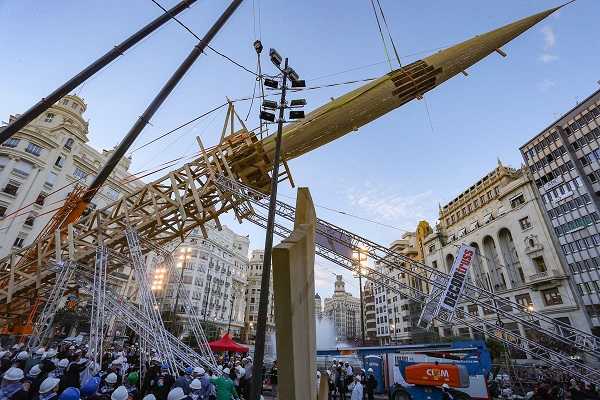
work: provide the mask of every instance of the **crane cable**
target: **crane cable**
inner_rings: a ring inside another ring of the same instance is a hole
[[[377,11],[375,5],[374,0],[370,0],[376,20],[380,35],[384,49],[387,61],[391,70],[393,70],[393,66],[392,65],[391,60],[387,46],[383,32]]]

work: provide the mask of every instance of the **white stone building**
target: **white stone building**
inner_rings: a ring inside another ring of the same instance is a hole
[[[0,146],[0,258],[31,243],[50,220],[57,209],[61,207],[67,195],[77,185],[88,186],[110,155],[111,151],[98,151],[89,145],[88,131],[89,125],[83,116],[87,106],[80,97],[69,95],[62,99]],[[124,194],[136,190],[144,184],[129,173],[131,159],[123,157],[99,193],[93,198],[92,207],[101,207],[114,201]],[[9,121],[13,120],[16,116],[10,116]]]
[[[314,305],[314,314],[316,319],[321,319],[323,315],[323,309],[322,300],[319,294],[317,293],[315,294]]]
[[[183,284],[179,289],[180,298],[177,304],[177,321],[182,321],[187,317],[181,295],[191,296],[194,311],[201,319],[215,323],[219,331],[217,335],[225,333],[229,328],[232,336],[240,336],[244,327],[245,305],[246,271],[248,267],[248,259],[249,237],[238,235],[225,225],[220,232],[213,224],[207,224],[208,239],[205,239],[199,229],[194,229],[182,244],[178,246],[174,254],[178,271],[183,267]],[[165,287],[154,291],[164,315],[171,314],[176,302],[178,285],[172,282]]]
[[[349,340],[354,340],[360,338],[361,334],[360,329],[360,300],[352,296],[352,294],[345,291],[345,284],[342,275],[337,275],[336,278],[334,294],[331,298],[326,298],[324,302],[324,317],[332,321],[334,324],[338,341]]]
[[[449,273],[459,246],[464,243],[477,248],[478,256],[470,271],[470,280],[478,286],[490,289],[502,297],[584,330],[589,330],[589,322],[579,306],[569,283],[568,273],[561,261],[535,196],[534,184],[527,172],[506,167],[499,162],[497,167],[450,202],[440,208],[439,221],[436,232],[429,235],[424,241],[425,263]],[[468,318],[469,314],[475,314],[495,324],[497,316],[492,309],[464,302],[457,308],[457,315]],[[457,323],[450,326],[439,327],[439,334],[443,336],[456,336],[480,338],[481,334],[466,326]],[[533,338],[533,334],[517,323],[505,321],[505,328]],[[516,358],[525,355],[512,354]]]
[[[264,257],[264,250],[253,250],[250,259],[249,266],[247,272],[247,283],[245,291],[246,304],[245,321],[246,340],[253,343],[256,333],[256,324],[258,316],[259,301],[261,290],[262,272]],[[267,334],[274,332],[275,326],[273,302],[274,298],[272,279],[272,272],[271,274],[268,309],[267,328]]]

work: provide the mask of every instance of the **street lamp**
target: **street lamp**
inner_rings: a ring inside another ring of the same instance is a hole
[[[363,296],[362,277],[367,271],[365,267],[367,265],[368,255],[366,249],[360,248],[356,251],[353,251],[353,262],[355,266],[354,276],[358,275],[359,281],[360,307],[361,317],[360,315],[361,327],[361,331],[362,345],[365,346],[365,338],[364,315]]]
[[[263,104],[260,114],[261,121],[275,122],[275,114],[266,110],[278,111],[276,142],[271,179],[271,190],[269,208],[267,221],[261,283],[261,290],[259,300],[259,306],[256,325],[254,361],[255,365],[250,392],[249,400],[257,400],[262,392],[263,368],[268,312],[268,305],[270,296],[271,260],[278,184],[283,124],[285,120],[285,110],[291,107],[286,102],[286,98],[288,81],[291,80],[293,87],[305,87],[304,81],[299,81],[299,76],[294,69],[289,66],[288,58],[284,58],[272,47],[269,51],[269,56],[274,66],[279,70],[281,82],[281,94],[279,103],[274,110],[272,103]],[[294,106],[295,110],[290,112],[290,119],[304,118],[304,113],[296,109],[307,102],[302,102],[296,102]],[[279,82],[274,79],[265,79],[264,85],[273,89],[279,87]],[[261,42],[254,42],[254,47],[259,57],[263,47]]]

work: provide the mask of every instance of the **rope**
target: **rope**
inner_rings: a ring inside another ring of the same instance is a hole
[[[390,70],[393,70],[393,68],[388,50],[383,32],[374,2],[374,0],[370,0],[376,20],[380,35],[384,49],[388,64],[389,64]]]
[[[238,62],[207,44],[207,48],[229,61],[240,68],[254,75],[257,75],[252,71]],[[186,30],[188,32],[198,40],[201,41],[202,39],[192,30],[182,22],[176,17],[169,13],[170,17]],[[166,13],[169,11],[161,5],[157,0],[151,0],[154,4],[160,8]]]
[[[380,0],[376,0],[383,20],[387,31],[388,33],[389,39],[393,48],[397,61],[400,67],[402,66],[399,54],[396,47],[393,39],[384,13],[381,5]]]

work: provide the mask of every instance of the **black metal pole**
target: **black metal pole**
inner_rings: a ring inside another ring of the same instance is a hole
[[[359,283],[360,305],[360,309],[361,317],[360,315],[361,328],[362,346],[366,345],[365,344],[365,332],[364,319],[363,298],[362,277],[360,262],[359,260],[359,273],[358,271],[359,277]]]
[[[136,122],[118,146],[113,152],[101,171],[96,177],[90,186],[90,190],[86,191],[82,200],[89,203],[99,188],[106,180],[114,168],[124,155],[127,150],[139,135],[161,105],[209,44],[210,42],[242,2],[244,0],[233,0],[229,6],[184,60]]]
[[[208,275],[207,276],[208,284],[207,291],[207,297],[206,304],[204,308],[203,316],[203,320],[206,321],[206,315],[209,303],[211,292],[210,293],[211,287],[212,279],[213,278]],[[211,278],[210,281],[208,278]]]
[[[176,336],[178,335],[177,322],[177,307],[178,309],[180,291],[183,280],[184,275],[185,265],[187,261],[187,251],[186,249],[184,260],[182,264],[179,282],[177,284],[176,296],[173,308],[172,320],[172,324],[171,324],[173,332],[172,333]]]
[[[259,301],[259,307],[257,318],[253,374],[249,400],[258,400],[262,390],[263,368],[267,321],[268,315],[268,304],[270,293],[271,256],[272,251],[275,216],[281,147],[281,141],[284,118],[286,89],[288,74],[287,70],[288,66],[288,60],[286,57],[283,71],[283,79],[281,95],[276,143],[273,165],[270,199],[266,232],[261,284],[261,291]]]
[[[233,310],[233,307],[235,299],[233,293],[232,294],[232,298],[230,306],[230,310],[228,324],[227,333],[230,334],[231,323]]]
[[[182,0],[181,2],[149,23],[138,31],[113,48],[80,72],[22,114],[15,120],[4,128],[0,133],[0,143],[4,142],[17,132],[28,124],[59,100],[103,68],[168,21],[174,16],[180,13],[198,0]]]

